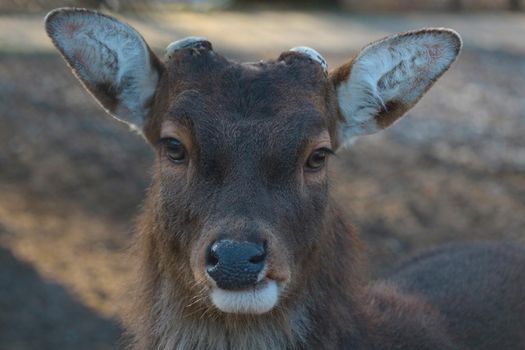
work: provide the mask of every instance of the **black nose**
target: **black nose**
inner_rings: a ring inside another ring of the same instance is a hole
[[[265,247],[256,243],[246,242],[241,242],[230,240],[221,240],[212,244],[208,252],[206,269],[208,274],[216,283],[219,288],[230,290],[242,289],[256,285],[259,273],[264,269],[266,254]]]

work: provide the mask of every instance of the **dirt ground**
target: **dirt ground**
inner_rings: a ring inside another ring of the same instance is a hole
[[[359,140],[351,149],[341,152],[332,165],[334,192],[369,248],[372,275],[381,275],[397,260],[422,249],[445,242],[503,239],[525,242],[525,15],[498,14],[458,15],[351,15],[327,12],[244,12],[156,14],[128,17],[160,53],[169,42],[186,35],[205,35],[213,42],[216,49],[240,60],[255,60],[272,57],[292,46],[307,45],[317,48],[334,68],[363,45],[388,33],[426,26],[450,26],[463,34],[465,50],[453,68],[404,119],[386,132]],[[107,117],[70,73],[43,33],[41,15],[11,15],[0,18],[0,349],[118,349],[120,330],[119,322],[132,261],[125,252],[148,180],[153,155],[142,139]]]

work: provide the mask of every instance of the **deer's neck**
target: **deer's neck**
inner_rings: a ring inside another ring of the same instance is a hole
[[[298,349],[337,348],[342,339],[348,339],[357,328],[354,314],[358,314],[359,303],[355,302],[355,291],[362,284],[357,273],[359,243],[335,211],[326,226],[325,239],[312,250],[308,256],[304,258],[304,263],[307,267],[307,277],[292,295],[286,295],[279,306],[266,314],[255,316],[225,314],[217,311],[199,307],[199,302],[191,292],[183,286],[184,275],[183,271],[166,272],[159,268],[159,253],[152,247],[157,244],[151,231],[142,237],[150,242],[139,242],[139,246],[150,245],[150,253],[143,255],[142,268],[139,281],[140,291],[134,309],[135,316],[131,326],[136,334],[136,349],[157,349],[161,350],[188,349]]]

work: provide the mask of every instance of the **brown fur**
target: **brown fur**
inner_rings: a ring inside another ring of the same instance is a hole
[[[273,224],[279,221],[260,217],[276,203],[268,203],[255,192],[247,198],[238,195],[235,202],[223,201],[217,191],[233,195],[221,173],[224,169],[215,169],[213,174],[224,187],[206,188],[211,193],[206,199],[221,202],[219,213],[184,219],[174,204],[162,201],[198,202],[198,194],[177,188],[176,174],[163,174],[162,156],[160,152],[157,167],[141,221],[136,246],[140,267],[134,316],[129,319],[135,349],[322,349],[460,349],[464,344],[455,343],[455,333],[441,309],[429,303],[426,295],[414,291],[404,292],[393,282],[380,282],[370,286],[361,276],[361,245],[328,196],[325,180],[311,186],[318,204],[296,214],[317,231],[311,243],[297,242],[303,227],[296,222],[285,222],[279,232]],[[146,127],[147,138],[153,143],[159,137],[165,118],[172,118],[187,126],[194,147],[210,147],[208,139],[199,139],[200,126],[205,125],[221,136],[211,148],[222,148],[221,139],[229,143],[246,141],[233,132],[243,120],[251,129],[244,135],[262,134],[267,146],[263,152],[272,152],[274,146],[297,148],[289,140],[289,130],[305,130],[306,125],[325,125],[333,141],[338,113],[336,109],[334,85],[350,69],[342,68],[343,73],[336,72],[332,81],[326,80],[318,66],[298,54],[288,53],[275,62],[246,67],[230,62],[208,50],[184,49],[172,57],[162,78],[150,122]],[[271,222],[269,229],[278,241],[270,250],[278,249],[284,258],[277,266],[288,266],[292,277],[276,308],[264,315],[236,315],[219,312],[208,300],[204,277],[194,275],[190,260],[196,255],[202,262],[201,250],[216,237],[215,231],[230,227],[230,235],[243,235],[247,217],[255,218],[256,222]],[[251,173],[247,164],[243,177],[235,177],[235,170],[229,169],[226,173],[237,179],[235,184],[239,189],[246,185],[246,178],[257,179],[260,174]],[[295,110],[309,104],[321,113],[313,115],[305,112],[300,120]],[[249,147],[261,147],[246,143],[233,151],[247,150],[250,157],[257,157],[261,151]],[[224,150],[226,157],[234,157],[238,163],[249,155],[233,154]],[[271,80],[272,85],[258,86],[254,91],[249,85]],[[191,120],[178,120],[177,116],[189,112],[193,114]],[[195,92],[185,96],[184,91],[206,91],[205,98]],[[272,177],[271,169],[262,168],[263,177]],[[202,176],[197,169],[189,170],[193,176]],[[308,182],[300,190],[308,192]],[[262,108],[267,117],[257,113]],[[176,113],[166,114],[170,109]]]
[[[352,62],[347,63],[327,77],[318,63],[299,53],[287,51],[274,61],[249,64],[231,62],[213,51],[209,42],[197,46],[179,49],[171,53],[164,65],[151,54],[152,70],[161,76],[155,96],[144,103],[152,107],[142,131],[157,153],[152,182],[138,226],[133,252],[137,268],[137,280],[133,290],[133,307],[127,318],[131,347],[137,350],[209,349],[393,349],[525,349],[525,249],[503,244],[483,244],[448,247],[425,254],[399,267],[387,280],[371,282],[364,279],[361,244],[330,196],[328,175],[324,167],[310,172],[305,165],[313,150],[323,147],[338,148],[338,129],[343,119],[338,108],[336,87],[347,79],[352,69]],[[267,244],[267,277],[280,282],[282,287],[276,307],[261,315],[224,313],[218,310],[209,299],[210,281],[205,271],[205,258],[208,247],[218,239],[233,239]],[[85,86],[112,112],[118,104],[120,93],[105,81]],[[159,140],[166,136],[175,137],[185,145],[188,160],[174,164],[166,155],[167,150]],[[411,106],[391,101],[375,118],[381,129],[391,124]],[[75,70],[75,57],[67,60]]]

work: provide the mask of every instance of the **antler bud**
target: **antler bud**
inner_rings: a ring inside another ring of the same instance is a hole
[[[212,46],[210,42],[204,37],[191,36],[173,42],[167,46],[166,51],[166,55],[169,57],[177,50],[185,48],[206,48],[212,51]]]
[[[297,52],[302,54],[319,63],[322,67],[325,72],[329,71],[328,70],[328,66],[326,61],[322,56],[322,55],[315,50],[311,48],[307,47],[295,47],[291,49],[290,50],[290,51]]]

